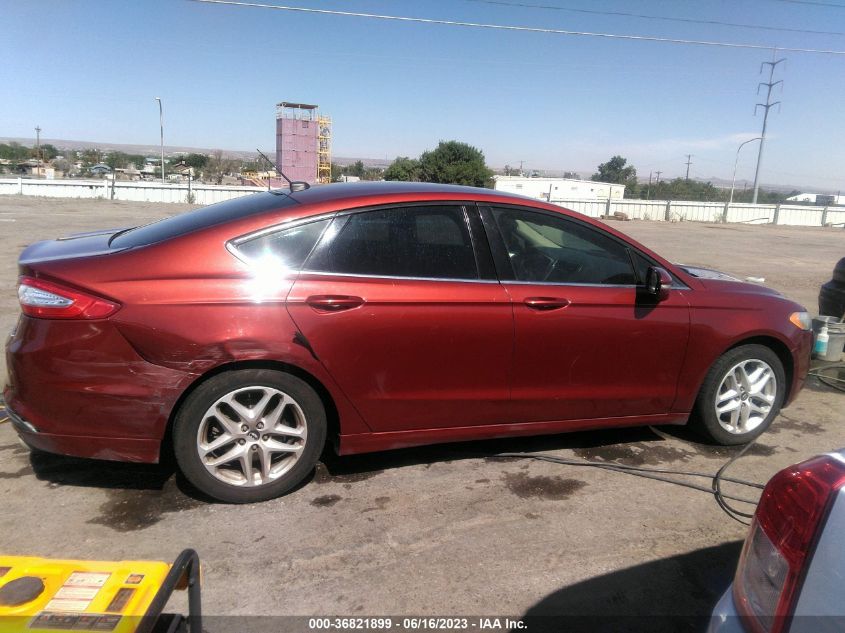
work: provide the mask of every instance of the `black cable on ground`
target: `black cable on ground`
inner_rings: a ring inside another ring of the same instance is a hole
[[[766,486],[755,482],[724,476],[724,472],[741,456],[748,450],[753,442],[748,444],[726,462],[715,474],[690,471],[632,466],[610,462],[601,462],[566,458],[543,454],[513,453],[500,453],[494,457],[531,459],[572,466],[582,466],[599,468],[669,483],[714,495],[719,507],[729,516],[741,523],[748,525],[744,518],[750,518],[754,515],[734,509],[726,500],[729,500],[756,506],[759,501],[722,493],[721,482],[725,481],[761,490]],[[709,487],[669,477],[661,476],[667,474],[694,477],[703,477],[711,480],[711,486]]]
[[[712,481],[712,490],[717,503],[726,514],[735,520],[746,525],[750,525],[750,521],[743,520],[753,518],[753,513],[750,514],[736,509],[728,504],[726,499],[731,498],[721,492],[721,480],[728,480],[723,477],[723,473],[740,457],[745,454],[755,441],[753,440],[747,444],[735,455],[730,458],[717,472]]]
[[[815,369],[810,371],[808,375],[816,377],[824,384],[834,389],[845,392],[845,378],[841,377],[845,374],[845,363],[840,362]],[[827,371],[835,370],[838,375],[837,377],[826,375]]]

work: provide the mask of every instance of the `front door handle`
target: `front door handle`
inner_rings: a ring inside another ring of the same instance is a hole
[[[524,300],[524,304],[531,309],[541,311],[546,311],[555,310],[567,307],[571,302],[567,298],[549,297],[529,297]]]
[[[322,312],[338,312],[352,309],[364,304],[364,299],[357,296],[331,295],[318,295],[311,296],[306,299],[307,304],[317,311]]]

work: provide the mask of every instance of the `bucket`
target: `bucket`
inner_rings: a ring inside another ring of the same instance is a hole
[[[816,356],[820,360],[832,362],[837,362],[841,360],[843,356],[843,348],[845,348],[845,325],[840,318],[829,316],[820,316],[813,318],[812,323],[814,335],[814,344],[822,327],[826,325],[829,338],[826,354]]]
[[[845,348],[845,328],[835,333],[830,327],[828,331],[829,335],[828,345],[826,354],[817,356],[820,360],[837,362],[843,359],[843,348]]]
[[[812,319],[812,328],[814,335],[814,340],[821,330],[822,326],[827,325],[829,334],[832,334],[835,329],[839,326],[845,326],[840,318],[831,316],[817,316]]]

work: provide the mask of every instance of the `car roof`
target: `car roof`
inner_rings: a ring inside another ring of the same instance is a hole
[[[306,190],[295,191],[288,194],[290,198],[302,204],[314,204],[359,198],[404,198],[415,195],[419,195],[429,199],[437,198],[459,200],[511,200],[515,203],[523,204],[527,202],[536,203],[540,201],[522,196],[484,188],[433,183],[381,181],[371,182],[339,183],[314,186]],[[277,193],[287,193],[280,189]]]

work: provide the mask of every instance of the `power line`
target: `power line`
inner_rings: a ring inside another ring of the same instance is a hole
[[[624,34],[615,34],[511,25],[494,24],[378,14],[266,4],[255,2],[241,2],[233,0],[187,0],[192,2],[243,7],[273,9],[283,11],[327,15],[332,15],[414,23],[442,25],[508,31],[552,34],[559,35],[593,37],[624,40],[658,42],[686,45],[694,45],[740,49],[771,50],[771,46],[764,45],[661,37]],[[845,50],[800,48],[777,47],[781,51],[788,52],[845,56]]]
[[[845,5],[827,2],[823,2],[815,0],[774,0],[777,1],[798,4],[820,6],[825,7],[840,8],[845,9]]]
[[[710,20],[642,14],[620,11],[607,11],[567,7],[555,5],[536,4],[521,2],[512,2],[504,0],[463,0],[467,2],[473,2],[500,6],[560,11],[583,14],[628,17],[640,19],[655,20],[695,24],[702,24],[759,30],[782,32],[789,32],[820,35],[831,35],[844,36],[845,32],[837,31],[827,31],[737,23],[714,20]]]

